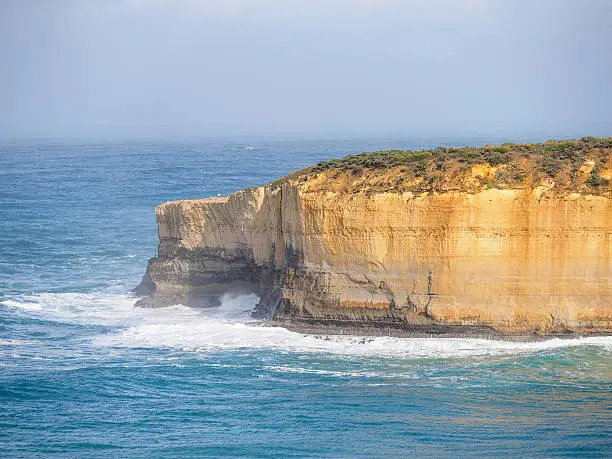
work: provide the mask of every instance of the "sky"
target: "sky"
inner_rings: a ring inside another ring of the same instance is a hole
[[[553,136],[612,135],[612,1],[606,0],[58,0],[0,0],[0,136],[174,135],[341,136],[378,135],[432,136],[470,135]]]

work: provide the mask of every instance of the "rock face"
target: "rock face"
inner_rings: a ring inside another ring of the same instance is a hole
[[[164,203],[156,209],[160,240],[158,257],[150,260],[145,278],[138,288],[140,306],[159,306],[176,303],[212,304],[226,291],[255,292],[261,297],[254,315],[276,319],[281,324],[310,323],[392,324],[396,327],[469,326],[488,327],[505,334],[588,332],[612,332],[612,200],[609,194],[555,193],[548,184],[507,189],[485,188],[477,192],[453,191],[439,192],[384,191],[355,186],[353,175],[331,171],[308,177],[289,177],[281,183],[239,191],[228,197]]]

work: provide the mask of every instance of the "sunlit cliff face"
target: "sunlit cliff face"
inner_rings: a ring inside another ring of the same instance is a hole
[[[282,319],[332,319],[361,321],[404,322],[412,324],[490,325],[506,333],[542,333],[611,331],[612,323],[612,207],[609,190],[600,188],[599,193],[561,191],[551,179],[500,188],[487,186],[487,176],[493,172],[491,166],[479,165],[465,171],[455,188],[444,192],[410,191],[414,181],[397,182],[398,169],[365,170],[358,174],[347,171],[328,170],[312,174],[296,174],[269,186],[240,191],[225,198],[169,202],[156,208],[160,239],[160,257],[151,261],[143,286],[152,297],[142,302],[157,305],[186,301],[195,304],[229,289],[250,290],[260,295],[259,314]],[[583,170],[587,175],[592,167],[586,161]],[[609,169],[601,169],[601,176],[609,175]]]

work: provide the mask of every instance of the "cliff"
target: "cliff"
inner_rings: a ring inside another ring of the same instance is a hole
[[[137,305],[213,304],[224,291],[254,292],[261,296],[255,314],[291,328],[341,331],[347,327],[384,328],[397,331],[452,334],[454,330],[511,334],[593,333],[612,332],[612,203],[610,191],[612,139],[586,139],[578,141],[496,147],[433,150],[426,152],[392,151],[368,153],[322,163],[265,186],[238,191],[228,197],[164,203],[156,209],[160,240],[158,257],[150,260],[147,272],[137,291],[144,296]]]

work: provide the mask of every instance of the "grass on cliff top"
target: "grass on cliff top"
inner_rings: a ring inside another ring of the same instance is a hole
[[[554,180],[557,188],[569,189],[578,187],[598,190],[604,193],[609,185],[609,180],[601,176],[600,172],[607,167],[612,149],[612,137],[606,138],[585,137],[578,140],[549,141],[544,143],[523,144],[505,143],[501,146],[463,147],[439,147],[434,149],[417,151],[409,150],[385,150],[349,155],[343,158],[323,161],[301,172],[302,180],[308,180],[308,177],[326,171],[350,172],[355,175],[401,166],[403,177],[408,181],[418,178],[420,184],[412,188],[417,191],[445,190],[443,184],[454,177],[465,176],[474,165],[486,164],[498,169],[496,176],[483,178],[483,184],[489,188],[511,186],[523,183],[529,178],[534,182],[540,182],[547,177]],[[595,161],[594,167],[585,175],[581,169],[587,160]]]

